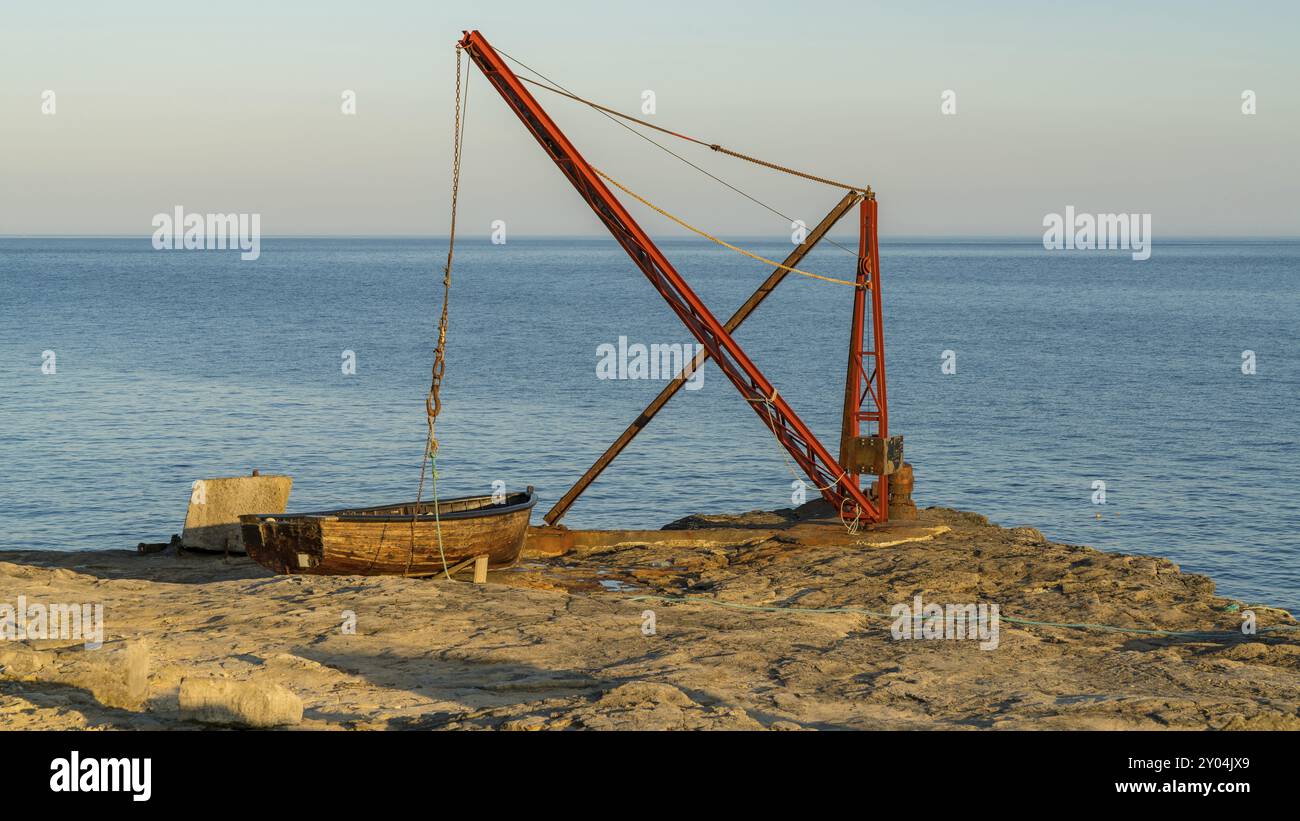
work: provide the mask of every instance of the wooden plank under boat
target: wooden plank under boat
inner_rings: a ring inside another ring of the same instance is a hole
[[[276,573],[343,575],[432,575],[486,553],[491,570],[514,566],[522,549],[536,496],[531,485],[526,491],[509,494],[502,503],[494,503],[491,496],[462,497],[442,500],[435,502],[408,503],[297,514],[264,514],[240,516],[241,532],[248,556]],[[442,536],[442,553],[438,541],[439,523]]]

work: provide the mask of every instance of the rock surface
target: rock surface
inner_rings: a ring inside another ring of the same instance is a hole
[[[206,678],[185,678],[180,683],[178,701],[182,719],[214,724],[266,728],[299,724],[303,716],[303,704],[301,699],[285,687],[275,682],[252,681]]]
[[[142,708],[123,708],[100,701],[93,687],[0,677],[0,728],[193,728],[182,705],[183,680],[205,678],[278,684],[301,697],[303,729],[858,729],[879,728],[1300,729],[1300,633],[1289,613],[1253,606],[1260,628],[1283,628],[1247,637],[1239,630],[1246,605],[1216,596],[1210,579],[1185,573],[1163,558],[1114,554],[1046,541],[1034,528],[1000,529],[976,514],[929,508],[914,523],[854,534],[833,522],[785,511],[739,517],[696,517],[696,531],[574,532],[576,548],[562,556],[529,558],[512,570],[491,573],[487,585],[431,579],[274,576],[246,558],[123,552],[0,552],[0,601],[22,594],[33,600],[104,603],[107,639],[148,638],[148,694]],[[985,650],[971,640],[894,640],[888,611],[919,596],[934,603],[997,603],[1003,617],[997,649]],[[1009,618],[1197,632],[1191,636],[1072,629],[1010,622]]]
[[[35,644],[50,644],[25,642],[8,646],[0,645],[0,682],[9,681],[35,682],[37,686],[59,686],[80,689],[106,707],[140,711],[144,706],[148,695],[149,653],[147,641],[137,640],[111,642],[91,649],[81,645],[36,649]],[[4,724],[0,713],[0,728]]]

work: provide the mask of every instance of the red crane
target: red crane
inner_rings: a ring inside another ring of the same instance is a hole
[[[875,197],[871,190],[853,191],[846,199],[860,202],[860,236],[839,461],[831,455],[730,334],[775,284],[771,279],[727,325],[721,324],[603,182],[600,174],[586,161],[498,53],[478,31],[466,32],[459,44],[638,267],[705,350],[697,363],[710,357],[845,522],[884,522],[889,515],[886,476],[901,464],[901,437],[888,437]],[[671,384],[653,405],[601,459],[545,518],[553,525],[579,494],[680,386]],[[859,474],[872,472],[879,477],[879,492],[871,499],[859,484]],[[875,429],[863,437],[862,423]],[[819,226],[818,239],[831,226]],[[836,210],[847,211],[843,200]]]

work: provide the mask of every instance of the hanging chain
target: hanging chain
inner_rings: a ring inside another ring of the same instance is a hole
[[[426,409],[428,433],[426,450],[429,457],[437,456],[438,444],[435,430],[436,420],[441,410],[440,389],[445,371],[445,349],[448,319],[449,295],[454,249],[463,134],[462,117],[462,49],[457,45],[456,62],[455,110],[450,230],[448,251],[443,280],[444,291],[442,309],[438,327],[438,334],[431,374],[431,384],[426,399]]]
[[[443,279],[444,292],[433,365],[431,369],[431,383],[426,399],[427,438],[421,461],[419,485],[411,519],[407,566],[404,575],[409,575],[413,564],[416,538],[416,524],[421,514],[424,488],[429,467],[432,462],[433,511],[439,552],[445,577],[450,578],[442,537],[437,486],[438,475],[437,464],[438,443],[435,430],[436,421],[441,409],[440,389],[445,370],[445,351],[452,266],[453,262],[459,185],[463,140],[463,107],[467,109],[468,82],[465,86],[464,101],[462,105],[462,46],[456,46],[455,116],[454,120],[452,186],[449,244]]]

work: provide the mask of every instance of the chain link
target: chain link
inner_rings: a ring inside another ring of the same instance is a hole
[[[431,373],[431,384],[426,399],[427,426],[428,430],[427,453],[430,457],[436,456],[438,448],[435,427],[437,418],[441,410],[440,389],[445,372],[445,351],[448,319],[449,297],[453,261],[463,136],[462,119],[462,49],[457,45],[456,58],[455,109],[451,207],[448,255],[444,268],[443,285],[444,289],[442,308],[438,326],[438,333]]]

